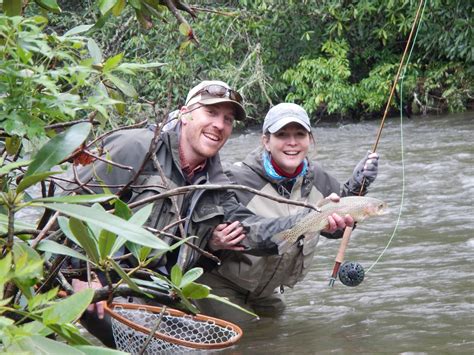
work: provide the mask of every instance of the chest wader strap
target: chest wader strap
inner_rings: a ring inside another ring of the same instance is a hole
[[[251,293],[252,292],[248,291],[244,301],[245,304],[247,304]]]

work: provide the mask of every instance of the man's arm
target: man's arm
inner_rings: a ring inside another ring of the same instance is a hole
[[[135,129],[116,132],[105,139],[102,158],[107,158],[116,163],[120,164],[122,167],[113,165],[105,161],[97,160],[91,164],[78,168],[78,182],[69,184],[68,189],[72,189],[79,184],[89,184],[110,186],[111,193],[116,193],[123,186],[133,179],[143,162],[143,159],[150,148],[150,145],[153,138],[153,131],[146,129]],[[103,193],[103,188],[95,186],[87,187],[96,193]],[[84,193],[78,186],[77,193]]]
[[[239,221],[246,236],[240,244],[245,247],[245,251],[251,251],[256,254],[276,254],[278,246],[275,242],[271,240],[272,236],[280,232],[291,228],[303,217],[312,210],[308,208],[299,213],[285,217],[271,218],[262,217],[255,214],[247,208],[238,202],[233,192],[229,191],[224,194],[221,202],[225,212],[225,219],[229,222]]]

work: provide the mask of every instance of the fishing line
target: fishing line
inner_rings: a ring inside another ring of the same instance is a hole
[[[422,23],[422,18],[427,2],[424,0],[420,0],[408,39],[404,49],[390,93],[373,147],[371,152],[375,153],[379,142],[384,125],[397,85],[402,83],[405,74],[412,54],[418,33]],[[339,276],[340,281],[347,286],[356,286],[362,282],[364,275],[363,268],[357,263],[349,262],[346,268],[341,269],[342,262],[344,258],[344,254],[353,228],[346,227],[341,242],[330,279],[329,286],[333,286],[337,277]],[[400,95],[400,112],[401,122],[400,126],[402,171],[402,194],[398,218],[391,236],[387,244],[374,263],[369,267],[368,272],[375,266],[387,250],[395,236],[397,229],[401,219],[401,215],[404,201],[405,187],[405,170],[403,150],[404,143],[403,140],[403,115],[402,108],[403,106],[402,95]],[[359,195],[362,194],[365,178],[363,178]],[[409,51],[409,54],[406,63],[405,58]],[[403,69],[403,77],[400,76]],[[410,40],[414,38],[413,42]],[[345,280],[350,282],[343,282]],[[361,270],[358,270],[359,266]]]
[[[401,76],[398,84],[399,88],[400,96],[400,101],[399,105],[400,109],[400,143],[401,147],[402,185],[401,198],[399,210],[397,219],[392,234],[387,243],[385,247],[382,251],[377,258],[367,270],[366,273],[370,272],[374,266],[378,263],[385,253],[391,244],[395,236],[401,221],[401,217],[404,203],[406,183],[405,174],[404,144],[403,127],[403,83],[405,75],[409,65],[413,50],[415,45],[419,30],[422,24],[423,19],[423,15],[426,7],[427,2],[428,1],[424,2],[420,17],[413,41]],[[378,135],[375,148],[377,144],[379,139]],[[416,20],[414,24],[416,26]],[[421,8],[421,2],[420,5]]]

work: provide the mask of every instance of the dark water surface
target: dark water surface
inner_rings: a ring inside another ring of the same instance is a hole
[[[387,120],[377,151],[380,155],[379,175],[369,194],[386,201],[391,206],[388,214],[368,220],[354,231],[346,255],[346,260],[359,262],[368,270],[386,246],[393,233],[392,243],[378,263],[367,273],[364,282],[357,287],[346,287],[338,281],[332,289],[327,285],[340,241],[322,239],[312,269],[305,280],[286,292],[288,306],[283,316],[275,319],[265,319],[244,327],[244,336],[237,346],[219,353],[234,354],[349,354],[353,353],[432,354],[474,353],[474,273],[474,209],[473,205],[474,185],[474,112],[460,115],[419,117],[403,121],[403,136],[399,117]],[[315,126],[316,146],[310,154],[321,162],[326,169],[342,182],[349,177],[354,166],[374,144],[379,122],[368,122],[358,124]],[[222,155],[223,160],[233,162],[243,159],[248,152],[259,143],[260,132],[250,131],[245,134],[235,134],[227,144]],[[402,135],[405,172],[403,175],[401,145]],[[398,230],[394,231],[399,218]]]

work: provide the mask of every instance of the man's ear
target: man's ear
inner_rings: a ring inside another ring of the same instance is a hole
[[[187,122],[190,118],[191,120],[191,114],[186,106],[184,106],[180,109],[179,118],[181,120],[182,124],[187,124]]]

